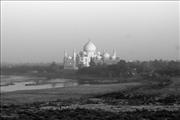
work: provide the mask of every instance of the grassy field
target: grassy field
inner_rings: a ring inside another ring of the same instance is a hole
[[[95,85],[85,86],[83,85],[71,87],[59,88],[48,89],[36,90],[17,91],[13,92],[3,93],[1,95],[1,103],[4,104],[12,104],[10,103],[17,104],[30,103],[34,102],[51,101],[59,99],[71,99],[69,98],[77,99],[81,97],[91,96],[93,95],[97,95],[114,92],[141,85],[141,83],[133,82],[129,83],[125,83],[111,84]]]

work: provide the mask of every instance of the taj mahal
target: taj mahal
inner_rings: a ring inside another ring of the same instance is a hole
[[[104,50],[102,53],[98,51],[96,51],[96,46],[91,41],[90,39],[83,47],[83,50],[78,53],[76,53],[74,49],[73,54],[72,56],[71,54],[71,56],[66,53],[66,50],[64,53],[64,58],[63,62],[64,66],[64,69],[73,69],[75,70],[79,68],[85,67],[89,67],[91,64],[92,61],[95,64],[117,64],[115,63],[119,62],[119,58],[116,55],[116,51],[114,50],[113,49],[112,54],[110,54]]]

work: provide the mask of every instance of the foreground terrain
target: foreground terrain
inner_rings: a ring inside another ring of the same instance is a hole
[[[4,120],[86,120],[149,120],[179,120],[180,116],[180,85],[179,78],[173,78],[171,84],[164,86],[159,87],[154,84],[151,84],[147,82],[134,82],[114,84],[96,85],[85,86],[81,86],[62,88],[49,89],[43,90],[20,91],[7,93],[3,93],[1,99],[1,119]]]

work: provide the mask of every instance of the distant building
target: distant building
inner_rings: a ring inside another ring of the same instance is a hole
[[[98,51],[97,53],[96,48],[96,46],[90,41],[88,41],[84,46],[82,51],[80,51],[77,55],[75,51],[73,51],[73,55],[71,56],[69,56],[65,51],[64,54],[64,69],[77,69],[83,67],[89,67],[91,62],[93,61],[96,64],[115,64],[120,61],[119,60],[116,56],[116,52],[114,49],[112,55],[111,55],[108,53],[104,51],[103,53],[102,53]]]

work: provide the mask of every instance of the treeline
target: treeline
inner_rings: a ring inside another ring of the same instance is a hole
[[[25,64],[21,65],[13,65],[7,66],[9,65],[1,67],[1,73],[2,75],[11,74],[9,75],[14,74],[34,74],[49,73],[58,73],[59,71],[59,70],[63,69],[63,66],[61,65],[56,64],[58,63],[52,62],[53,63],[42,65],[29,65]]]
[[[122,77],[124,78],[128,78],[136,76],[140,76],[144,78],[149,78],[153,77],[157,78],[160,76],[162,79],[162,76],[170,76],[168,77],[176,76],[180,76],[180,61],[166,61],[160,60],[148,61],[144,61],[142,62],[138,61],[128,62],[124,60],[121,60],[116,64],[109,65],[105,64],[95,64],[92,60],[90,66],[91,67],[87,67],[81,68],[73,75],[77,76],[81,76],[82,75],[87,76],[109,78],[118,78]],[[63,72],[63,65],[58,64],[54,62],[52,62],[52,63],[44,65],[29,65],[23,64],[25,65],[5,66],[1,67],[1,74],[3,75],[10,74],[8,75],[17,74],[29,74],[44,75],[48,75],[53,74],[53,76],[61,77],[66,72]],[[71,76],[67,74],[66,76]]]
[[[86,75],[90,75],[100,77],[107,77],[111,78],[116,77],[131,77],[139,75],[145,77],[150,77],[157,76],[155,77],[162,76],[171,76],[169,77],[176,76],[180,76],[180,62],[178,61],[165,61],[161,60],[147,61],[139,62],[141,61],[127,62],[124,60],[120,60],[117,64],[107,65],[105,64],[101,65],[97,65],[93,63],[93,61],[91,62],[91,66],[87,68],[83,68],[79,69],[77,73],[82,75],[82,74]]]

